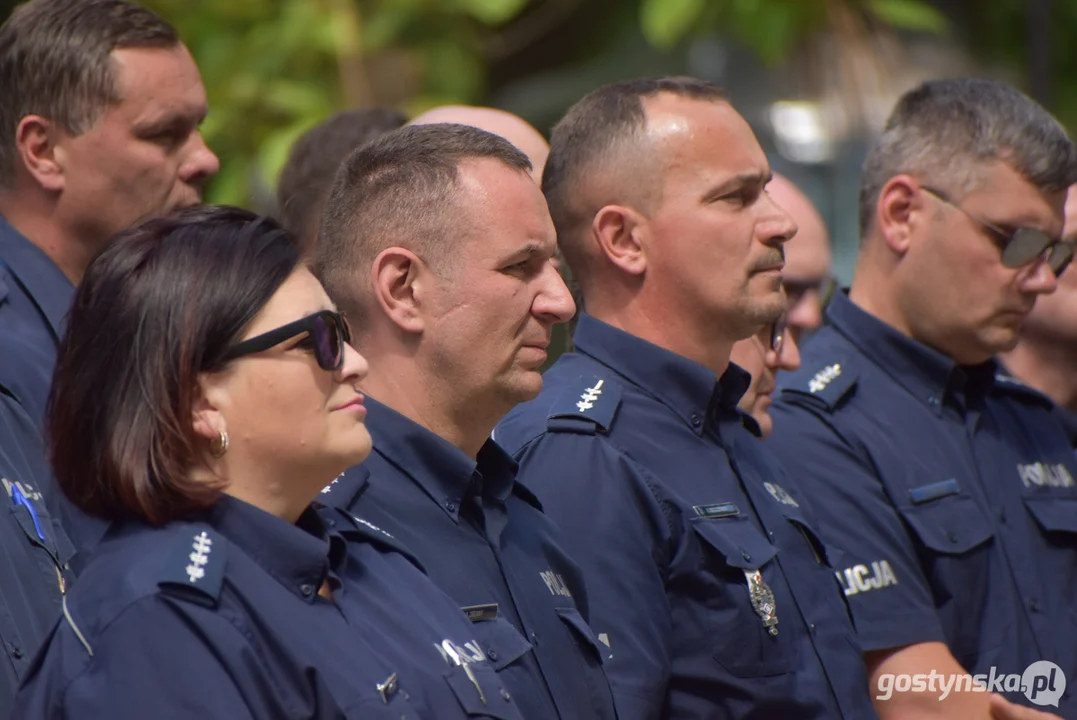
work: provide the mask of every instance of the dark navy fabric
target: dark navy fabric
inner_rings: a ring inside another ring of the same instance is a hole
[[[487,441],[474,460],[439,436],[384,405],[368,398],[367,425],[374,439],[374,453],[361,465],[349,470],[324,490],[320,500],[347,508],[384,529],[416,555],[433,581],[467,611],[474,621],[474,633],[528,720],[614,718],[613,699],[602,668],[599,646],[586,620],[587,596],[579,568],[563,551],[556,526],[544,515],[536,498],[515,480],[516,464],[495,442]]]
[[[26,676],[35,653],[44,642],[60,615],[62,592],[70,577],[66,567],[74,549],[48,508],[37,480],[44,472],[44,457],[37,429],[27,415],[14,403],[0,407],[0,554],[0,717],[7,717],[20,681]]]
[[[1055,410],[1056,416],[1062,425],[1064,429],[1072,447],[1077,449],[1077,413],[1071,410],[1056,405]]]
[[[199,520],[152,528],[137,524],[115,525],[66,599],[66,612],[17,699],[14,716],[26,720],[42,718],[345,718],[352,719],[477,718],[520,719],[519,711],[475,642],[469,621],[387,537],[337,509],[307,510],[295,525],[233,498],[224,497]],[[317,594],[324,581],[332,588],[332,601]]]
[[[1048,398],[999,372],[994,362],[968,368],[894,330],[839,294],[827,310],[827,326],[802,350],[803,368],[781,380],[782,392],[772,411],[776,428],[766,445],[798,472],[823,519],[824,539],[845,551],[847,559],[840,573],[863,647],[878,650],[931,641],[946,642],[960,664],[973,673],[1022,673],[1032,662],[1056,662],[1069,678],[1077,677],[1077,628],[1074,611],[1077,588],[1077,468],[1072,448]],[[1060,706],[1064,718],[1077,715],[1073,692],[1067,689]],[[1011,701],[1030,704],[1022,692],[1009,692]]]
[[[57,357],[58,344],[64,332],[66,316],[74,295],[74,286],[49,257],[0,217],[0,406],[6,406],[9,412],[28,415],[40,439],[48,394]],[[60,520],[76,548],[92,546],[104,532],[104,524],[77,511],[57,490],[46,465],[41,468],[34,480],[55,518]],[[0,450],[15,452],[9,445],[23,440],[0,437]]]
[[[764,451],[757,437],[747,430],[735,405],[749,384],[747,373],[732,365],[719,379],[713,371],[583,314],[574,337],[575,352],[561,357],[546,374],[540,398],[517,408],[498,426],[494,437],[519,460],[522,481],[537,492],[548,514],[563,528],[569,548],[587,575],[593,627],[608,648],[606,666],[621,720],[721,718],[874,718],[861,656],[827,549],[818,539],[816,518],[803,493]],[[765,603],[753,604],[748,577],[758,572],[772,592],[777,634],[767,629]]]
[[[39,428],[42,424],[53,369],[56,363],[58,343],[63,334],[65,318],[73,298],[74,288],[71,282],[45,254],[0,217],[0,350],[0,384],[12,399],[20,404]]]

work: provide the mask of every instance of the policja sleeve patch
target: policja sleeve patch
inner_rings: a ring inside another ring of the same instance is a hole
[[[552,432],[572,432],[584,434],[595,434],[600,430],[606,433],[611,427],[620,404],[622,392],[620,385],[597,376],[584,376],[567,386],[556,398],[551,406],[546,429]]]

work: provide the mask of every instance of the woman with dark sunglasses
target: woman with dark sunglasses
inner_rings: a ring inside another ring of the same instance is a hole
[[[15,701],[14,718],[40,718],[519,718],[518,711],[474,640],[468,619],[381,530],[345,513],[311,505],[323,487],[371,452],[362,395],[356,386],[367,371],[365,360],[348,345],[349,328],[304,266],[290,237],[273,222],[234,208],[195,208],[174,218],[152,221],[121,236],[93,262],[78,290],[59,357],[48,414],[49,448],[59,486],[79,509],[110,522],[110,529],[63,602],[63,615]]]

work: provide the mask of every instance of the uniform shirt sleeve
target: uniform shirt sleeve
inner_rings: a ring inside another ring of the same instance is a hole
[[[905,525],[867,459],[822,418],[807,409],[787,403],[775,404],[771,411],[775,427],[767,443],[799,485],[812,496],[812,507],[818,516],[824,540],[839,551],[836,570],[846,596],[862,648],[868,652],[933,641],[946,642],[929,585],[923,575],[916,550]]]
[[[605,666],[620,720],[649,720],[659,718],[671,661],[669,643],[672,621],[664,587],[670,531],[661,507],[651,490],[653,483],[644,470],[630,461],[604,439],[569,433],[544,435],[517,454],[521,464],[521,480],[538,495],[547,514],[560,526],[565,547],[581,568],[588,593],[591,626],[601,642]]]
[[[233,624],[210,611],[199,613],[199,622],[192,624],[190,617],[176,612],[164,599],[155,596],[142,599],[127,608],[96,638],[88,639],[95,654],[91,657],[68,623],[62,621],[36,672],[30,677],[17,697],[13,717],[61,719],[106,718],[117,720],[191,718],[240,720],[284,716],[281,708],[266,702],[266,696],[272,693],[252,649]]]

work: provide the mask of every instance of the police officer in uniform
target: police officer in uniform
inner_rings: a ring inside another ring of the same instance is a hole
[[[80,509],[112,521],[108,534],[63,603],[63,617],[16,699],[14,717],[24,720],[43,718],[460,718],[521,719],[514,702],[488,662],[468,620],[388,534],[349,513],[311,506],[325,482],[370,452],[362,396],[355,387],[366,371],[365,360],[349,347],[349,328],[300,259],[293,239],[274,222],[234,208],[191,209],[173,219],[153,220],[118,239],[93,262],[78,290],[60,354],[48,419],[51,455],[58,483]]]
[[[776,426],[768,445],[798,471],[823,517],[824,540],[847,553],[840,576],[867,656],[879,713],[884,718],[927,717],[982,718],[1006,705],[984,692],[953,691],[944,697],[939,686],[885,696],[883,683],[903,675],[971,673],[981,677],[988,690],[1018,704],[1075,717],[1077,704],[1060,677],[1077,678],[1077,635],[1072,608],[1077,589],[1077,464],[1047,397],[1000,372],[991,357],[1017,343],[1018,329],[1040,295],[1052,292],[1072,256],[1072,245],[1060,244],[1066,188],[1077,178],[1077,151],[1061,126],[1033,101],[999,82],[966,79],[928,82],[902,96],[867,160],[861,184],[861,251],[851,291],[831,300],[826,326],[803,350],[803,368],[785,379],[772,415]]]
[[[780,318],[784,304],[781,288],[782,244],[797,231],[794,222],[766,194],[770,165],[747,124],[713,85],[687,77],[627,81],[600,88],[574,105],[554,130],[543,184],[566,262],[580,285],[588,312],[581,317],[574,338],[575,352],[561,357],[546,374],[542,395],[511,412],[494,435],[521,462],[521,475],[565,532],[569,549],[587,574],[593,626],[604,644],[607,670],[621,719],[754,718],[873,718],[859,649],[808,499],[765,452],[736,406],[750,379],[728,359],[733,345]]]
[[[361,386],[368,397],[368,421],[376,448],[367,461],[332,482],[320,499],[362,515],[395,536],[418,557],[430,575],[470,616],[482,648],[530,720],[614,718],[614,709],[595,636],[587,623],[588,598],[581,572],[561,547],[560,534],[529,489],[515,480],[516,464],[489,436],[496,423],[515,403],[536,396],[543,382],[539,372],[554,323],[565,322],[575,309],[567,289],[549,261],[556,241],[541,191],[529,175],[529,159],[502,137],[462,124],[408,126],[358,150],[343,163],[326,207],[314,268],[332,298],[362,328],[356,338],[373,367]]]

